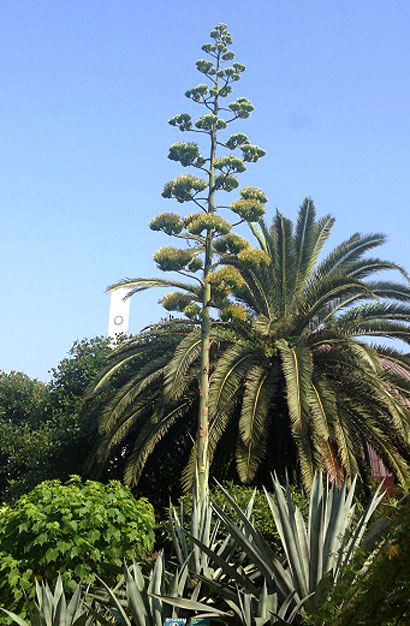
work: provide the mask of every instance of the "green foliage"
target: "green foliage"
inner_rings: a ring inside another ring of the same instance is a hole
[[[272,470],[284,478],[286,470],[293,482],[301,480],[309,491],[315,469],[324,469],[338,484],[358,473],[365,484],[370,480],[367,446],[369,442],[399,480],[403,483],[408,475],[410,455],[407,440],[410,430],[407,406],[410,398],[410,360],[405,350],[384,347],[384,339],[410,341],[410,287],[405,283],[379,280],[379,271],[404,271],[394,263],[368,256],[368,252],[385,242],[382,235],[355,235],[338,245],[320,260],[320,254],[329,236],[334,220],[329,215],[317,220],[314,204],[308,197],[301,206],[295,226],[278,212],[269,227],[263,220],[249,225],[257,247],[231,233],[212,242],[220,258],[220,267],[214,265],[207,278],[211,286],[211,303],[227,321],[225,326],[212,320],[210,333],[213,358],[210,382],[210,456],[216,460],[212,470],[222,477],[232,477],[236,469],[241,481],[265,485]],[[175,353],[164,366],[164,378],[174,381],[172,401],[182,402],[195,387],[200,362],[196,331],[184,335]],[[245,188],[242,192],[245,201],[263,202],[267,199],[260,190]],[[192,415],[188,412],[186,418],[181,411],[176,420],[193,438]],[[201,301],[201,287],[184,285],[194,301]],[[144,402],[145,391],[141,380],[133,402]],[[193,466],[191,462],[185,469],[185,485],[192,484]],[[241,319],[236,319],[231,305],[238,305],[246,309],[246,317],[239,309]],[[165,416],[172,407],[166,394],[162,401]],[[119,412],[115,418],[120,429],[122,423]],[[156,425],[152,424],[153,437],[158,431]]]
[[[70,474],[84,472],[96,437],[97,425],[96,413],[104,400],[103,396],[88,405],[86,414],[81,412],[84,392],[98,372],[105,366],[106,359],[113,350],[112,341],[104,337],[96,337],[90,340],[76,341],[67,355],[52,372],[52,379],[48,385],[29,379],[26,375],[14,373],[0,377],[0,401],[0,459],[2,469],[0,473],[0,493],[4,500],[13,499],[28,491],[41,481],[52,478],[66,479]],[[111,381],[114,389],[118,377]],[[28,394],[28,389],[32,390],[31,401]],[[17,406],[19,417],[15,422]]]
[[[120,626],[162,626],[166,618],[177,618],[180,614],[178,603],[184,604],[184,599],[191,594],[187,588],[189,581],[187,564],[171,574],[165,570],[166,565],[163,554],[159,552],[154,566],[147,577],[136,563],[124,567],[124,575],[113,590],[103,580],[101,588],[97,590],[96,596],[98,604],[106,611],[93,612],[98,622],[105,626],[112,622]],[[176,606],[172,607],[158,596],[172,597]]]
[[[292,622],[296,615],[302,616],[319,606],[326,600],[323,590],[326,576],[334,585],[358,550],[370,519],[382,496],[377,491],[361,517],[355,517],[354,486],[348,491],[345,483],[341,489],[324,481],[323,476],[317,474],[311,491],[307,521],[293,499],[289,486],[282,487],[278,480],[274,479],[274,497],[265,490],[271,518],[271,524],[279,535],[281,552],[272,548],[257,528],[254,519],[256,493],[252,494],[245,507],[240,507],[227,490],[222,490],[234,513],[213,501],[212,509],[224,528],[226,535],[221,543],[215,541],[217,535],[215,529],[210,535],[215,546],[191,533],[194,543],[207,557],[207,567],[201,579],[214,595],[223,600],[240,618],[240,623],[257,625],[257,607],[270,596],[281,609],[281,616]],[[248,621],[241,617],[241,610],[248,602]],[[268,623],[268,616],[264,614],[262,623]],[[254,618],[250,620],[251,608]]]
[[[144,499],[136,501],[128,488],[115,481],[111,481],[106,485],[91,481],[83,482],[75,476],[63,485],[58,480],[43,482],[17,501],[13,507],[2,509],[0,516],[0,603],[12,610],[21,610],[24,589],[33,596],[33,579],[55,582],[60,574],[67,589],[74,590],[79,579],[92,583],[97,575],[110,582],[116,581],[124,558],[142,558],[150,553],[153,547],[155,518],[152,506]]]
[[[0,372],[0,422],[9,422],[18,425],[24,423],[28,423],[32,426],[36,426],[42,419],[48,395],[47,385],[35,379],[31,379],[25,374],[13,371],[9,373]]]

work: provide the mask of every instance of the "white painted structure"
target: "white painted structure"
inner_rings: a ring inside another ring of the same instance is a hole
[[[111,292],[108,329],[107,336],[114,338],[117,333],[127,333],[129,328],[130,302],[129,298],[125,300],[124,299],[128,292],[127,288],[120,288]]]

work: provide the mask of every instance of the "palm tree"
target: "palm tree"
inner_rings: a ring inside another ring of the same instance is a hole
[[[315,469],[324,468],[337,483],[358,473],[366,480],[367,444],[371,445],[398,479],[403,482],[408,475],[409,447],[410,358],[395,345],[410,342],[410,289],[407,284],[378,280],[379,273],[386,270],[397,270],[408,280],[406,273],[399,265],[364,255],[386,241],[382,234],[354,235],[334,249],[320,262],[319,256],[335,221],[329,216],[316,220],[314,203],[307,198],[300,207],[296,227],[278,212],[270,229],[262,219],[250,225],[259,249],[250,248],[248,242],[230,234],[217,243],[221,269],[213,268],[213,306],[219,311],[221,319],[213,321],[211,332],[213,363],[210,390],[210,456],[227,460],[234,454],[240,480],[249,482],[266,469],[300,474],[305,488],[310,488]],[[139,419],[142,407],[146,392],[154,379],[162,392],[157,408],[146,420],[128,461],[126,480],[137,481],[146,459],[171,421],[184,418],[185,409],[195,396],[195,378],[198,374],[200,330],[184,326],[184,336],[178,344],[159,356],[158,367],[148,366],[131,375],[128,389],[105,412],[101,424],[104,437],[99,454],[107,454],[107,439],[120,440],[125,427]],[[121,282],[137,292],[147,288],[147,278]],[[191,301],[200,301],[200,289],[189,286]],[[380,344],[382,339],[394,340],[393,347]],[[186,476],[191,477],[194,465],[191,461]],[[121,352],[115,367],[119,366],[126,352]]]

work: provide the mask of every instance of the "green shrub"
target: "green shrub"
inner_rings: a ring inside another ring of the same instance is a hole
[[[65,485],[56,480],[43,482],[26,495],[18,499],[14,506],[0,508],[0,605],[15,612],[22,609],[23,588],[31,597],[34,592],[34,580],[45,580],[51,584],[55,583],[60,572],[66,590],[74,590],[78,580],[92,583],[97,575],[110,584],[115,582],[121,573],[123,559],[141,559],[150,554],[153,546],[155,521],[153,507],[146,499],[136,501],[129,488],[116,481],[111,481],[106,485],[92,481],[82,482],[78,476],[74,476]]]

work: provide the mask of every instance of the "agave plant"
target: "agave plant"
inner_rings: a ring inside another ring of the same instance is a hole
[[[55,585],[54,594],[50,589],[47,583],[42,582],[40,585],[37,579],[35,583],[36,589],[36,597],[34,602],[28,602],[28,611],[29,621],[28,621],[6,609],[1,609],[19,626],[90,626],[95,620],[87,608],[84,603],[84,596],[79,584],[76,589],[68,604],[65,594],[61,577],[59,576]]]
[[[274,478],[274,498],[266,491],[266,496],[272,515],[272,522],[278,530],[284,554],[284,561],[277,556],[252,523],[251,506],[244,512],[225,490],[225,495],[236,512],[238,520],[231,519],[217,504],[213,505],[216,514],[227,530],[237,549],[231,552],[231,558],[223,558],[196,539],[192,538],[219,570],[219,578],[202,578],[208,586],[223,597],[233,611],[233,602],[238,607],[245,605],[245,596],[250,594],[246,604],[255,604],[263,598],[277,594],[278,605],[281,609],[281,620],[288,612],[290,621],[299,613],[310,612],[323,601],[321,591],[326,578],[336,582],[362,542],[371,516],[383,496],[380,485],[364,512],[358,519],[355,514],[356,507],[354,500],[356,477],[349,490],[345,481],[340,489],[318,473],[314,477],[311,493],[308,520],[306,524],[299,509],[293,503],[289,486],[284,487]]]
[[[178,618],[181,609],[189,608],[208,616],[225,615],[222,611],[197,601],[194,593],[188,589],[189,578],[188,563],[186,562],[171,575],[165,570],[165,559],[162,551],[158,556],[155,563],[148,577],[144,576],[139,565],[134,562],[129,566],[124,566],[124,574],[122,579],[113,590],[100,579],[102,587],[94,596],[102,611],[90,609],[96,620],[103,626],[111,626],[113,618],[117,626],[163,626],[164,618]]]

